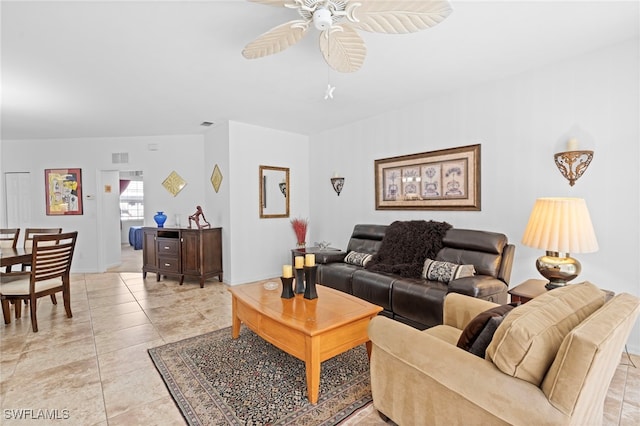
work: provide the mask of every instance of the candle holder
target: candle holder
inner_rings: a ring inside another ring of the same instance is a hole
[[[305,292],[305,276],[303,268],[296,268],[295,271],[296,276],[295,279],[296,281],[295,288],[294,292],[297,294],[301,294]]]
[[[316,290],[316,279],[317,265],[313,266],[304,266],[305,283],[304,298],[307,299],[316,299],[318,296]]]
[[[289,299],[294,297],[293,288],[293,282],[294,278],[292,277],[281,277],[282,285],[282,289],[281,298]]]

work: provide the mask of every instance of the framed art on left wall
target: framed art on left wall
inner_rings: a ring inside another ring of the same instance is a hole
[[[82,192],[81,168],[69,168],[67,169],[45,169],[46,208],[46,215],[83,215]]]

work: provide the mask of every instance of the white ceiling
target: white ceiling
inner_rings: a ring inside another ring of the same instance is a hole
[[[233,120],[310,135],[424,99],[435,94],[502,78],[640,35],[639,1],[452,1],[453,13],[437,27],[407,35],[389,35],[360,32],[367,45],[368,55],[360,72],[343,74],[328,70],[319,51],[316,31],[312,29],[303,41],[280,54],[248,61],[240,55],[244,45],[274,26],[297,17],[296,11],[237,0],[225,1],[42,1],[1,1],[2,139],[103,137],[204,133],[201,122]],[[323,100],[328,78],[336,88],[333,100]]]

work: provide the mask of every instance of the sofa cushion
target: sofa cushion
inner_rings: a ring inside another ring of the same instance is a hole
[[[438,254],[435,260],[440,260],[460,264],[473,264],[477,274],[486,275],[497,277],[500,271],[503,252],[508,245],[507,238],[504,234],[474,230],[452,228],[447,233],[443,239],[444,247]]]
[[[373,254],[377,252],[381,244],[387,229],[387,225],[356,224],[354,228],[347,247],[347,252],[353,251]]]
[[[422,277],[428,280],[433,280],[448,283],[451,281],[459,278],[473,276],[475,273],[474,265],[461,265],[449,262],[437,261],[427,258],[424,263]]]
[[[640,299],[625,292],[616,296],[570,332],[565,338],[552,365],[544,378],[541,388],[551,404],[563,413],[570,415],[580,402],[580,395],[586,392],[591,397],[585,400],[591,403],[594,393],[606,393],[606,386],[614,375],[622,349],[640,311]],[[597,374],[591,374],[594,370]]]
[[[465,350],[469,350],[487,324],[490,319],[494,317],[502,317],[512,310],[518,304],[514,303],[512,304],[508,304],[497,306],[482,312],[474,317],[466,326],[462,332],[457,342],[457,346]]]
[[[350,251],[344,259],[344,262],[352,265],[359,266],[365,266],[371,259],[372,255],[367,253],[362,253],[354,251]]]
[[[382,307],[385,310],[391,312],[391,293],[394,282],[399,278],[393,275],[380,273],[375,273],[362,269],[355,271],[352,277],[352,295]]]
[[[537,297],[511,312],[497,329],[493,338],[486,351],[486,358],[504,373],[539,386],[553,361],[564,338],[570,331],[604,304],[604,292],[591,283],[585,282],[555,289]]]

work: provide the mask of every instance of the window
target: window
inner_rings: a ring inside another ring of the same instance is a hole
[[[144,194],[142,181],[130,181],[127,187],[120,196],[120,200],[121,220],[144,220],[144,206],[143,202]]]

